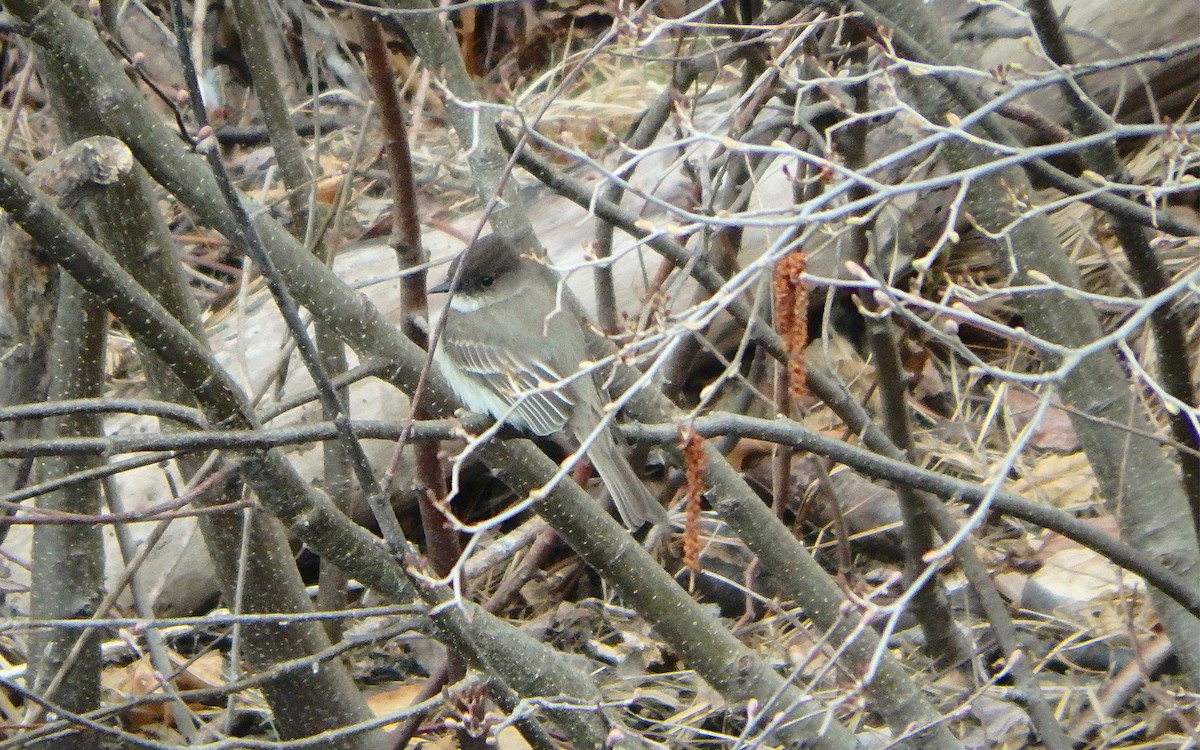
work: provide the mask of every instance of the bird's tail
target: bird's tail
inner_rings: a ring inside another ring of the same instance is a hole
[[[667,523],[668,517],[665,510],[636,474],[630,464],[621,454],[612,436],[606,431],[599,436],[588,451],[588,456],[595,467],[603,483],[611,494],[619,514],[627,527],[635,531],[647,522],[657,525]]]

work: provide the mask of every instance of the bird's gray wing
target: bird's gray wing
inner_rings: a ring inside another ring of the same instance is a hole
[[[463,374],[474,379],[493,393],[511,409],[506,421],[521,429],[543,436],[561,432],[567,424],[573,406],[569,385],[561,383],[563,376],[547,363],[541,361],[523,362],[505,348],[482,342],[446,336],[443,341],[444,353]]]

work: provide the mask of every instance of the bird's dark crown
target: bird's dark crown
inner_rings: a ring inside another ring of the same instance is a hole
[[[455,258],[448,269],[447,276],[448,282],[454,278],[462,265],[461,275],[455,288],[457,292],[477,292],[490,287],[507,274],[516,270],[526,259],[514,248],[495,233],[480,238],[468,249]]]

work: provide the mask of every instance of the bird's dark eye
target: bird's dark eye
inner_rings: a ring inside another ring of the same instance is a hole
[[[493,276],[485,276],[480,279],[480,285],[486,288],[494,285],[495,281]]]

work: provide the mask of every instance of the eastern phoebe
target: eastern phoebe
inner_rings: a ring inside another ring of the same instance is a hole
[[[560,277],[543,263],[520,254],[497,235],[482,237],[451,264],[446,282],[429,290],[434,293],[450,291],[455,275],[460,275],[445,313],[446,320],[434,358],[455,393],[467,409],[489,415],[523,431],[540,436],[564,434],[574,441],[574,448],[590,437],[601,422],[604,400],[593,372],[580,374],[581,363],[589,359],[579,315],[580,308],[568,288],[559,289]],[[665,523],[667,515],[618,450],[618,437],[610,426],[598,433],[586,454],[611,493],[620,516],[628,527],[635,530],[647,522]]]

